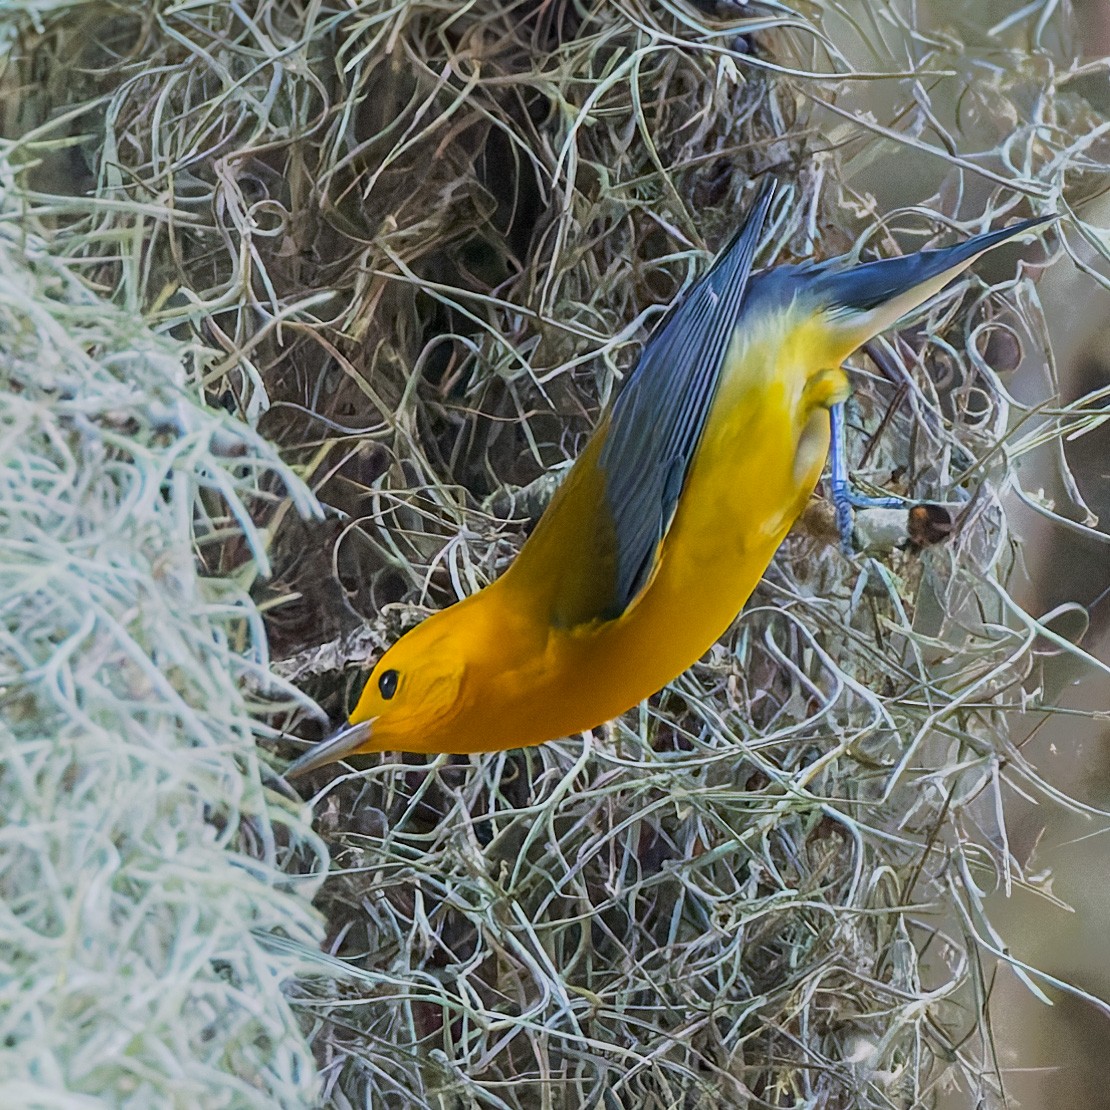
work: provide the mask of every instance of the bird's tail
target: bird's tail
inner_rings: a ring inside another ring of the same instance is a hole
[[[831,325],[844,330],[852,350],[861,345],[940,291],[986,251],[1058,218],[1051,215],[1027,220],[1011,226],[982,234],[948,248],[922,251],[902,257],[864,263],[844,270],[831,269],[813,276],[811,290],[825,308]]]

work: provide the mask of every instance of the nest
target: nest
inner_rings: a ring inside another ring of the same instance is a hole
[[[83,366],[50,434],[21,420],[13,443],[56,473],[48,489],[27,465],[22,502],[44,575],[59,574],[49,548],[68,527],[88,537],[88,573],[119,575],[106,535],[146,568],[113,612],[143,611],[133,690],[110,627],[84,626],[77,580],[65,580],[69,624],[49,616],[22,577],[6,635],[43,648],[32,660],[5,648],[6,668],[22,674],[5,709],[35,724],[25,764],[47,784],[22,796],[29,824],[63,781],[91,803],[148,797],[143,844],[186,843],[209,859],[175,880],[170,855],[151,864],[150,887],[178,909],[151,935],[127,928],[108,903],[86,929],[106,956],[140,952],[158,969],[186,938],[207,937],[182,1000],[221,983],[193,1019],[206,1036],[150,1024],[138,1049],[68,1025],[54,1045],[57,1087],[122,1100],[135,1074],[192,1076],[200,1102],[265,1100],[438,1107],[894,1106],[928,1104],[946,1085],[1001,1097],[985,1005],[995,961],[1011,959],[981,905],[987,889],[1032,881],[1007,847],[1005,790],[1052,796],[1009,738],[1009,717],[1035,699],[1036,648],[1054,635],[1011,602],[1005,586],[1016,559],[999,496],[1016,488],[1014,456],[1098,419],[1080,404],[1040,415],[1035,436],[999,373],[1048,351],[1035,295],[1012,262],[982,267],[903,331],[858,358],[850,451],[862,479],[957,507],[949,542],[841,557],[817,508],[787,542],[734,628],[702,661],[638,711],[591,736],[468,760],[367,757],[359,774],[316,777],[317,840],[252,755],[251,736],[320,735],[296,686],[341,719],[373,656],[405,626],[490,582],[507,564],[661,314],[734,227],[757,176],[772,172],[788,184],[757,264],[856,250],[889,253],[943,243],[1056,202],[1063,173],[1103,172],[1094,109],[1056,78],[1037,12],[1023,9],[984,40],[744,4],[509,2],[155,6],[88,0],[21,25],[2,169],[13,197],[6,225],[32,237],[65,293],[23,281],[17,312],[67,322],[66,358]],[[937,191],[914,208],[887,212],[859,182],[879,154],[915,168]],[[29,349],[12,360],[16,413],[42,394]],[[327,920],[327,954],[315,952],[308,901],[323,877],[323,842],[332,863],[315,903]],[[27,999],[55,967],[47,950],[27,947]],[[136,913],[148,905],[114,859],[105,879]],[[121,980],[101,1000],[122,1015],[140,986]],[[117,668],[109,705],[89,706],[103,668]],[[76,859],[58,912],[79,899]],[[30,928],[34,910],[17,901],[10,927]],[[59,827],[67,845],[84,827],[74,815]],[[235,901],[210,876],[238,875]],[[311,1095],[310,1047],[323,1080]],[[8,868],[4,901],[23,888]]]

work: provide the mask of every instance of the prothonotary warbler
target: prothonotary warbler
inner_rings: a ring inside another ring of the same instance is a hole
[[[850,392],[842,362],[856,349],[942,289],[984,252],[1054,217],[1029,220],[946,248],[854,265],[844,258],[751,271],[772,200],[774,187],[763,187],[742,228],[652,335],[631,375],[510,567],[488,587],[423,621],[385,652],[374,668],[346,726],[293,763],[286,774],[299,774],[354,753],[387,750],[468,754],[530,745],[590,729],[630,709],[692,665],[729,627],[813,491],[824,467],[830,439],[830,410]]]

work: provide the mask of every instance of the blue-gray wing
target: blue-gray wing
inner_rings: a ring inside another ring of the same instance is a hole
[[[650,577],[658,548],[672,521],[685,480],[707,420],[746,291],[754,257],[773,198],[774,182],[767,178],[743,225],[707,272],[669,314],[650,339],[612,410],[609,431],[598,461],[604,476],[607,501],[615,526],[617,554],[612,616],[618,616],[633,601]]]

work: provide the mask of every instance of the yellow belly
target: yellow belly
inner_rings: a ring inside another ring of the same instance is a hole
[[[623,713],[665,685],[700,658],[727,629],[752,592],[773,555],[808,500],[821,473],[829,445],[829,405],[847,395],[847,381],[842,369],[813,371],[812,349],[797,351],[769,341],[766,358],[754,374],[752,350],[731,353],[732,372],[724,374],[674,518],[662,544],[652,579],[620,618],[563,630],[524,612],[521,624],[538,629],[531,643],[516,642],[521,664],[489,678],[500,688],[482,728],[471,733],[484,750],[535,743],[589,729]],[[524,550],[517,572],[518,582],[530,572]],[[555,573],[554,568],[535,566],[536,576]]]

